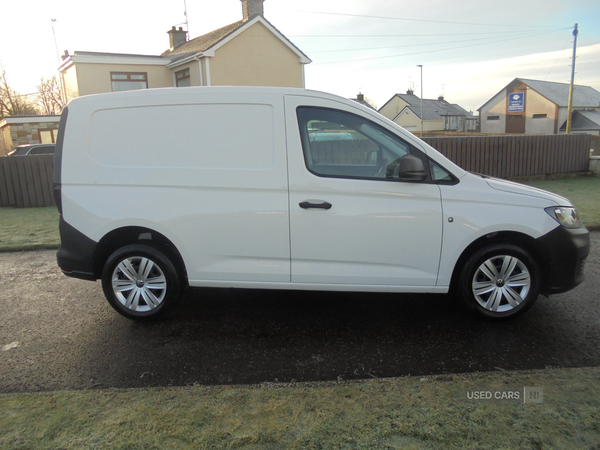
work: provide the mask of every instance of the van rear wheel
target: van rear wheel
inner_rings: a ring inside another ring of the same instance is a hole
[[[175,306],[182,296],[183,288],[180,277],[174,264],[160,251],[153,247],[146,245],[136,244],[120,248],[109,257],[104,267],[102,278],[103,291],[108,301],[115,310],[127,318],[137,320],[150,320],[155,319],[163,315]]]
[[[460,282],[462,296],[470,309],[483,318],[494,320],[513,318],[523,313],[533,305],[539,296],[541,281],[541,272],[538,264],[526,250],[510,244],[498,244],[480,249],[473,254],[466,263],[463,269]]]

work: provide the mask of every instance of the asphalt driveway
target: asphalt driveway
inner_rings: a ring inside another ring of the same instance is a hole
[[[600,232],[593,232],[592,251],[586,266],[587,280],[572,292],[540,299],[527,314],[510,322],[490,323],[474,319],[460,303],[446,296],[213,289],[189,289],[178,307],[165,321],[147,324],[140,324],[126,320],[113,311],[103,297],[100,284],[67,278],[61,274],[55,262],[55,251],[0,253],[0,393],[14,392],[115,387],[120,388],[198,384],[231,384],[348,379],[484,371],[596,366],[600,364]]]

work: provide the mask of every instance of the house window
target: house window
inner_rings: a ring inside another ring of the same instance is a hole
[[[536,119],[547,118],[547,114],[533,114],[533,119]]]
[[[500,117],[498,116],[487,116],[487,120],[493,121],[494,120],[500,120]]]
[[[112,91],[115,92],[132,90],[141,89],[148,89],[147,73],[121,73],[111,72]]]
[[[56,143],[56,139],[58,130],[50,129],[52,130],[39,130],[40,142],[43,144],[47,144]]]
[[[187,87],[191,86],[190,70],[188,68],[181,71],[175,73],[176,79],[176,87]]]

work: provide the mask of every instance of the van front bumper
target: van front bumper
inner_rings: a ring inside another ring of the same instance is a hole
[[[584,265],[590,250],[590,241],[589,232],[586,228],[570,229],[560,226],[537,240],[543,246],[546,259],[543,263],[545,283],[544,294],[553,294],[565,292],[574,288],[584,280]]]
[[[93,258],[97,243],[80,232],[66,222],[60,215],[59,229],[61,238],[61,246],[57,253],[57,263],[65,275],[76,278],[93,281],[97,280],[100,277],[94,273],[94,267]]]

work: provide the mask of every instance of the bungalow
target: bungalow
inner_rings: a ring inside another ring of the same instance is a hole
[[[477,131],[477,118],[457,104],[451,104],[441,96],[436,100],[425,99],[421,102],[420,98],[416,96],[412,90],[408,90],[406,94],[396,94],[379,109],[379,113],[403,127],[409,131],[416,132],[421,131],[421,105],[422,103],[423,127],[423,132],[436,131],[448,131],[471,132]]]

